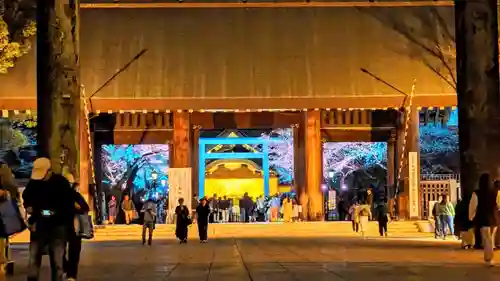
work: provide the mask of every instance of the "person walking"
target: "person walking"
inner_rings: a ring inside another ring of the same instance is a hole
[[[483,256],[484,262],[488,265],[493,266],[494,250],[494,242],[493,240],[496,234],[497,228],[500,222],[500,218],[497,210],[500,209],[500,195],[498,190],[493,189],[489,174],[485,174],[480,175],[479,184],[479,189],[475,191],[472,195],[469,207],[469,219],[473,221],[474,225],[480,229],[484,252]]]
[[[51,269],[52,281],[62,281],[64,274],[63,266],[65,250],[67,238],[68,226],[73,223],[75,211],[83,209],[78,203],[78,199],[68,180],[60,174],[54,174],[51,170],[51,163],[49,159],[45,158],[39,158],[34,161],[31,177],[22,195],[24,207],[31,216],[28,221],[31,233],[30,238],[27,281],[38,281],[43,251],[48,248],[48,252],[51,260]]]
[[[66,274],[67,281],[75,281],[77,278],[79,264],[81,252],[82,244],[82,238],[78,236],[76,232],[74,223],[69,225],[67,240],[66,254],[64,261],[64,271]],[[89,206],[83,197],[79,192],[79,184],[75,182],[73,175],[69,174],[66,178],[72,186],[74,192],[77,199],[77,203],[80,208],[74,208],[75,216],[78,215],[87,214],[90,210]]]
[[[376,210],[377,216],[378,225],[379,233],[381,237],[387,237],[388,225],[389,220],[388,217],[388,213],[387,206],[384,202],[380,202],[377,206]]]
[[[474,243],[474,236],[473,223],[469,219],[468,209],[470,200],[471,200],[470,195],[469,197],[465,197],[457,202],[455,209],[455,219],[454,221],[455,229],[459,235],[461,240],[461,247],[464,249],[469,249],[473,247]]]
[[[136,209],[135,208],[133,202],[128,195],[125,195],[123,200],[121,204],[121,208],[124,213],[125,217],[125,223],[128,225],[132,222],[135,216]]]
[[[179,240],[181,245],[182,244],[186,244],[187,243],[188,233],[188,227],[192,222],[190,215],[189,210],[184,204],[184,200],[185,199],[181,198],[178,201],[178,205],[175,210],[176,218],[176,236]]]
[[[200,203],[196,209],[196,212],[198,224],[198,228],[199,238],[201,243],[206,243],[208,239],[208,227],[210,211],[206,198],[202,198],[200,202]]]
[[[111,196],[111,198],[109,202],[108,203],[108,220],[109,224],[115,224],[117,215],[117,203],[116,198],[115,196]]]
[[[146,230],[148,233],[148,238],[147,242],[150,247],[152,245],[153,233],[154,231],[157,218],[157,205],[155,201],[156,200],[150,199],[145,202],[141,211],[144,215],[142,231],[142,244],[145,245],[146,243]]]
[[[357,216],[359,217],[359,224],[362,237],[364,238],[366,237],[366,233],[368,229],[368,225],[369,219],[370,221],[372,217],[371,206],[367,203],[369,202],[365,200],[359,207]]]
[[[353,232],[358,233],[359,231],[359,209],[358,211],[360,204],[359,206],[358,202],[354,202],[350,207],[349,210],[349,214],[352,225]]]
[[[445,193],[444,195],[443,193],[441,202],[439,202],[438,208],[438,212],[441,228],[442,226],[442,233],[443,239],[446,239],[448,234],[447,229],[452,237],[455,235],[453,222],[454,222],[455,213],[455,209],[452,203],[448,201],[448,197]]]

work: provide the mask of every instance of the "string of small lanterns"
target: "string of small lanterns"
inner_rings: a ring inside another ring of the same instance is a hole
[[[82,84],[81,89],[81,97],[83,101],[84,113],[85,118],[86,130],[88,140],[89,158],[90,167],[92,184],[96,184],[95,176],[94,163],[93,154],[93,150],[91,134],[90,127],[90,113],[91,113],[88,106],[88,100],[85,93],[85,88]]]
[[[408,106],[404,105],[405,111],[405,121],[404,119],[405,127],[403,141],[400,158],[400,161],[398,169],[397,180],[397,185],[399,188],[399,183],[401,179],[401,176],[405,158],[406,147],[407,143],[410,121],[412,110],[412,104],[416,86],[416,81],[414,80],[411,91],[408,97]]]

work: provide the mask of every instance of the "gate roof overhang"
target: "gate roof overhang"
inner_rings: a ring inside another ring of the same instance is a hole
[[[179,99],[157,98],[96,98],[91,101],[93,112],[137,112],[186,111],[211,112],[226,111],[241,112],[276,111],[290,111],[324,109],[382,109],[399,108],[403,106],[404,95],[371,95],[366,96],[318,97],[287,97],[265,98],[230,98],[226,99],[216,98],[183,98]],[[413,99],[413,105],[417,107],[452,107],[457,105],[457,99],[455,94],[443,94],[441,95],[416,95]],[[36,98],[0,98],[0,110],[36,110]]]

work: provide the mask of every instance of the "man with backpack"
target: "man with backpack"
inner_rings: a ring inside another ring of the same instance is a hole
[[[26,210],[31,215],[28,221],[31,233],[30,237],[28,271],[28,281],[38,281],[42,257],[44,250],[48,248],[51,261],[52,272],[52,281],[62,281],[64,275],[63,264],[66,244],[68,236],[68,226],[74,222],[75,209],[81,209],[80,205],[77,203],[78,199],[68,180],[63,176],[52,172],[50,159],[44,158],[38,158],[34,163],[30,181],[28,183],[23,193],[23,203]]]

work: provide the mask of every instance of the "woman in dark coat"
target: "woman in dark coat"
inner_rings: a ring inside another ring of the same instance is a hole
[[[184,244],[187,243],[188,231],[188,227],[192,222],[191,218],[190,217],[189,210],[184,204],[184,200],[185,199],[181,198],[178,201],[179,205],[177,206],[175,210],[176,218],[176,237],[180,240],[180,244]]]
[[[74,225],[70,225],[70,228],[68,232],[66,254],[63,263],[64,270],[66,273],[68,281],[76,280],[77,276],[80,257],[82,245],[82,238],[76,235]],[[89,212],[90,208],[83,197],[79,192],[79,183],[72,183],[72,186],[75,193],[76,202],[78,206],[75,210],[75,215],[85,214]]]
[[[207,204],[207,200],[206,198],[202,198],[199,205],[198,205],[196,209],[197,219],[198,229],[200,241],[202,243],[206,243],[208,238],[208,226],[210,211],[209,205]]]

